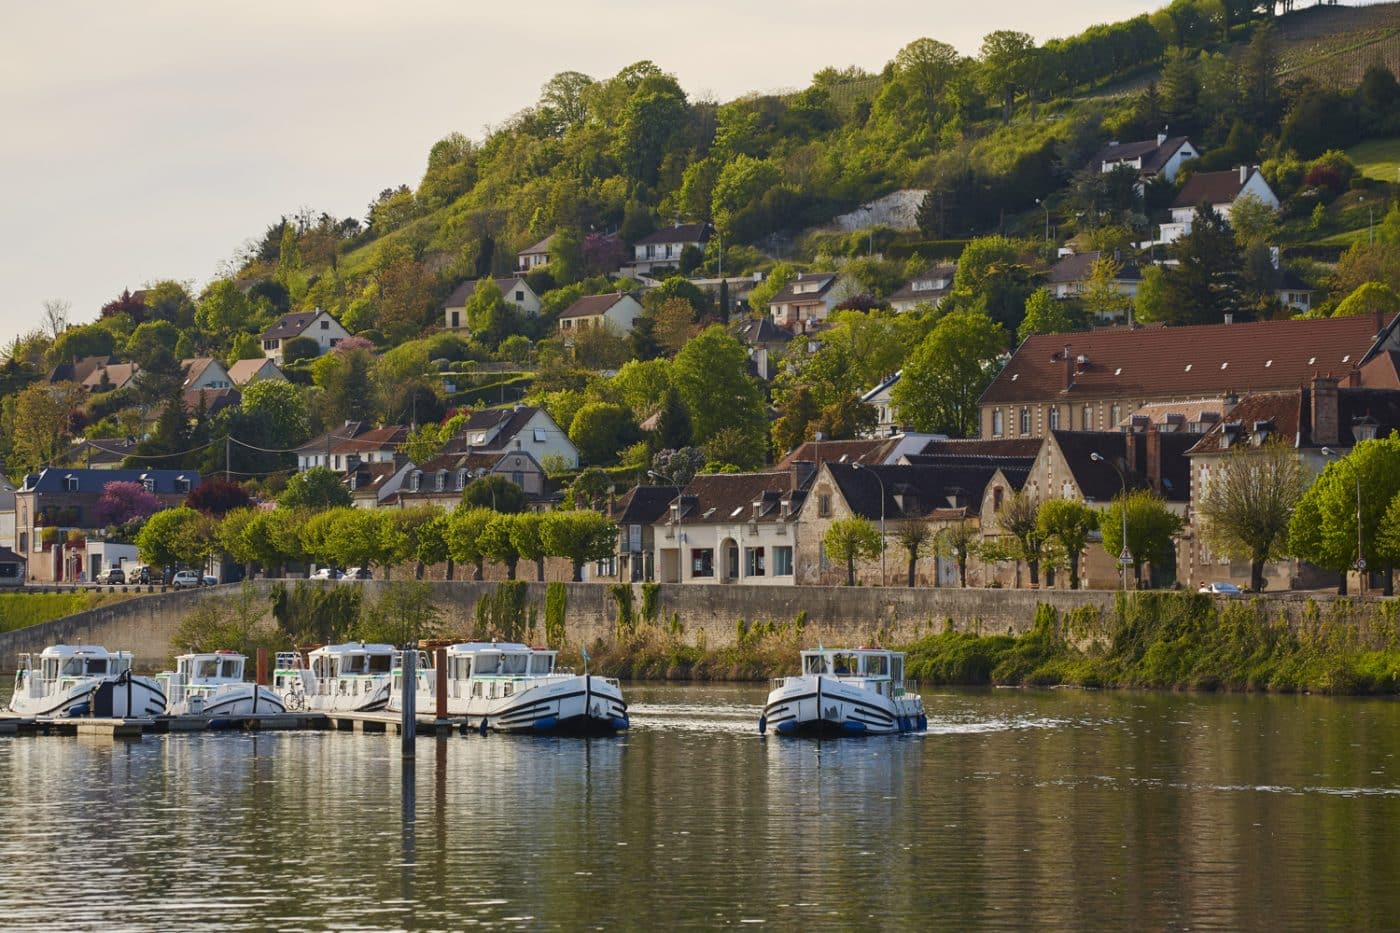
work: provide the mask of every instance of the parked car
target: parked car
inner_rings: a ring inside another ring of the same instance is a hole
[[[143,566],[129,568],[126,582],[130,583],[143,585],[152,583],[152,574],[149,566],[141,565]]]
[[[342,574],[333,568],[327,567],[322,567],[317,570],[311,575],[310,579],[315,580],[341,580]]]
[[[370,569],[366,567],[357,567],[347,569],[341,578],[344,581],[360,581],[373,579],[372,574]]]
[[[206,586],[215,586],[219,585],[219,581],[217,577],[210,575],[205,575],[201,577],[201,585]]]
[[[199,587],[202,583],[201,575],[192,570],[180,570],[174,574],[171,580],[171,585],[176,589]]]
[[[1198,591],[1200,593],[1204,593],[1229,596],[1243,596],[1243,591],[1239,586],[1229,582],[1222,581],[1211,583],[1202,583]]]
[[[99,584],[114,585],[123,585],[128,582],[124,573],[120,567],[114,566],[108,568],[100,573],[94,582]]]

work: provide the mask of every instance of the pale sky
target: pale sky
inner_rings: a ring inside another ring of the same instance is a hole
[[[944,0],[803,0],[711,0],[683,5],[672,0],[534,0],[525,4],[438,0],[390,3],[373,0],[123,0],[119,2],[6,1],[0,35],[0,171],[5,209],[0,215],[0,341],[37,326],[44,299],[67,299],[74,324],[94,320],[101,305],[121,291],[164,278],[190,281],[198,291],[240,244],[301,207],[364,219],[368,203],[384,188],[404,183],[416,188],[431,144],[453,130],[480,139],[485,128],[536,102],[541,84],[558,71],[577,70],[602,79],[643,58],[676,75],[688,95],[724,101],[748,92],[803,87],[821,67],[856,65],[876,72],[905,44],[921,35],[943,40],[972,55],[986,32],[1010,27],[1041,39],[1072,34],[1091,24],[1123,19],[1165,3],[1077,0],[1069,5],[1017,0],[984,6]]]

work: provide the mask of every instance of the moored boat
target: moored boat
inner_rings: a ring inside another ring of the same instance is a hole
[[[447,647],[445,671],[418,672],[416,702],[419,712],[434,709],[436,677],[444,677],[448,716],[464,716],[476,728],[512,733],[599,735],[615,733],[631,726],[626,703],[616,679],[557,668],[557,651],[517,643],[467,642]],[[400,709],[402,683],[396,683],[396,691],[389,708]]]
[[[187,654],[177,657],[176,670],[156,676],[167,697],[166,714],[171,715],[204,716],[210,719],[279,714],[286,711],[281,696],[268,687],[244,681],[247,656],[235,651],[221,650],[216,652]]]
[[[393,645],[351,642],[318,647],[304,655],[300,652],[281,652],[277,655],[272,687],[288,710],[320,712],[367,712],[383,710],[388,702],[392,671],[399,666],[400,652]]]
[[[780,735],[813,735],[817,736],[874,735],[926,730],[927,720],[921,696],[907,691],[904,676],[904,653],[875,648],[845,649],[819,649],[801,652],[802,674],[775,679],[759,722],[760,733],[770,728]]]
[[[16,714],[29,717],[61,717],[92,716],[106,718],[141,718],[159,715],[165,711],[166,698],[160,686],[151,678],[134,674],[132,670],[133,657],[130,652],[109,650],[102,646],[86,645],[51,645],[36,657],[21,653],[9,710]]]

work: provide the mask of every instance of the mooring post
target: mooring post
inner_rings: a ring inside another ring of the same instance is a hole
[[[402,752],[404,758],[413,758],[416,753],[416,645],[406,645],[402,653],[401,674],[402,691],[401,696],[402,722],[401,726]]]
[[[270,682],[268,668],[268,649],[264,647],[260,647],[256,649],[256,684],[260,686],[268,686]]]
[[[447,651],[445,647],[440,647],[435,650],[435,675],[434,679],[436,706],[436,719],[445,720],[448,714],[447,709]]]

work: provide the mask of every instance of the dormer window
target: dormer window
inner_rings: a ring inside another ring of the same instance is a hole
[[[71,474],[69,474],[64,477],[64,490],[68,492],[75,492],[79,491],[79,482],[78,477]]]
[[[544,443],[547,439],[547,430],[543,428],[538,427],[533,429],[533,440],[538,443]]]
[[[457,469],[455,476],[455,489],[459,491],[463,490],[465,486],[468,472],[466,469]]]
[[[446,487],[447,471],[445,470],[439,470],[435,476],[435,491],[444,491]]]
[[[409,475],[409,492],[419,492],[421,488],[422,475],[421,471],[415,470]]]

